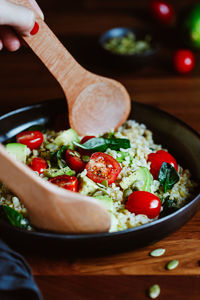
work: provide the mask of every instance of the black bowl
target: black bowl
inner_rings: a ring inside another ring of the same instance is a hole
[[[81,255],[96,255],[100,253],[112,253],[140,247],[159,240],[177,230],[193,216],[200,206],[200,196],[197,191],[196,196],[193,200],[180,209],[151,223],[130,229],[113,233],[87,234],[62,234],[40,231],[31,232],[19,229],[12,226],[4,221],[0,220],[0,236],[6,240],[13,248],[32,251],[36,250],[41,252],[42,250],[50,252],[60,251],[66,254]],[[149,129],[153,131],[155,142],[161,143],[165,147],[175,156],[180,164],[185,168],[189,168],[194,179],[199,183],[200,175],[200,135],[192,129],[182,122],[168,114],[153,107],[143,104],[134,102],[130,118],[146,124]],[[44,124],[46,127],[58,130],[68,128],[66,100],[61,99],[59,100],[51,100],[16,110],[0,117],[0,141],[3,142],[11,138],[21,131],[35,124]]]
[[[151,62],[155,58],[157,53],[159,49],[159,44],[155,41],[153,33],[148,31],[148,30],[133,28],[121,27],[117,27],[109,30],[102,34],[99,40],[99,43],[106,62],[115,66],[122,66],[126,67],[126,68],[134,65],[135,66],[139,66],[146,65]],[[136,36],[136,40],[144,40],[147,35],[151,36],[152,39],[150,43],[151,47],[150,49],[140,53],[136,54],[121,54],[115,53],[109,50],[104,47],[105,42],[113,38],[118,37],[122,37],[126,35],[128,33],[132,33]]]

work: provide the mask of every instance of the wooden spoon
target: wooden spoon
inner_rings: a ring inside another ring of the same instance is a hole
[[[130,98],[125,88],[117,81],[96,75],[88,71],[81,66],[76,61],[61,43],[41,18],[37,17],[37,22],[39,25],[39,31],[35,36],[23,37],[26,42],[32,49],[35,53],[42,61],[60,84],[65,94],[68,104],[70,126],[76,130],[80,135],[93,134],[101,134],[110,130],[111,129],[115,129],[122,125],[129,115],[130,109]],[[23,5],[33,9],[27,0],[12,0],[15,4]]]
[[[32,224],[39,228],[46,229],[53,231],[67,233],[65,232],[76,233],[86,233],[105,232],[109,230],[110,226],[110,215],[104,206],[95,199],[73,192],[68,191],[58,187],[42,179],[25,165],[18,161],[5,150],[4,146],[0,145],[0,181],[2,182],[19,197],[21,201],[28,210],[28,216]]]

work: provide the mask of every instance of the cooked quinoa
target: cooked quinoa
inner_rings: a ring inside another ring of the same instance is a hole
[[[107,195],[113,200],[112,219],[112,225],[110,231],[118,231],[138,226],[151,222],[156,219],[150,219],[145,215],[140,214],[136,215],[130,212],[124,207],[127,199],[125,196],[128,177],[140,167],[146,167],[150,172],[150,164],[147,160],[149,154],[162,149],[166,151],[162,146],[154,143],[152,132],[146,128],[145,124],[139,124],[135,121],[129,120],[114,133],[112,133],[115,138],[126,138],[130,140],[131,148],[119,150],[126,154],[124,160],[120,164],[122,169],[118,176],[117,180],[109,186],[104,186],[98,183],[99,189],[87,195],[97,197],[98,196]],[[173,207],[178,209],[187,203],[192,198],[196,186],[195,182],[190,179],[191,175],[189,170],[185,170],[178,164],[178,169],[179,181],[168,191],[164,192],[163,188],[158,180],[152,180],[151,188],[150,192],[156,195],[160,199],[170,199]],[[27,158],[27,164],[29,164],[34,157],[40,157],[45,158],[50,165],[49,158],[50,152],[58,150],[60,146],[54,144],[55,138],[59,136],[62,132],[56,132],[48,130],[44,135],[44,140],[39,149],[31,151]],[[14,195],[3,185],[0,187],[0,205],[6,205],[14,209],[25,217],[27,217],[27,211],[18,198]],[[110,155],[116,159],[121,156],[120,155],[119,151],[108,149],[104,152]],[[87,176],[87,171],[86,169],[78,175],[80,181]],[[47,176],[42,174],[40,176],[47,180],[49,180]]]

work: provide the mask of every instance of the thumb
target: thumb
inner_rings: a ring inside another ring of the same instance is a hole
[[[17,5],[5,0],[1,0],[0,3],[0,25],[7,25],[11,26],[18,32],[23,36],[26,36],[30,34],[30,32],[34,26],[35,20],[35,15],[33,11],[23,6]]]

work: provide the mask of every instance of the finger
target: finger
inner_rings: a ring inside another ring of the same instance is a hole
[[[0,40],[0,52],[3,48],[3,43],[1,39]]]
[[[44,15],[42,11],[39,6],[35,0],[28,0],[28,1],[33,8],[40,16],[44,21]]]
[[[10,25],[22,35],[27,37],[34,26],[35,20],[35,15],[33,11],[27,8],[22,6],[16,5],[8,1],[3,1],[1,0],[0,5],[0,25]]]
[[[3,44],[8,50],[13,52],[19,49],[21,45],[21,44],[18,38],[11,28],[10,28],[7,26],[2,26],[1,29],[0,34],[1,40]]]

